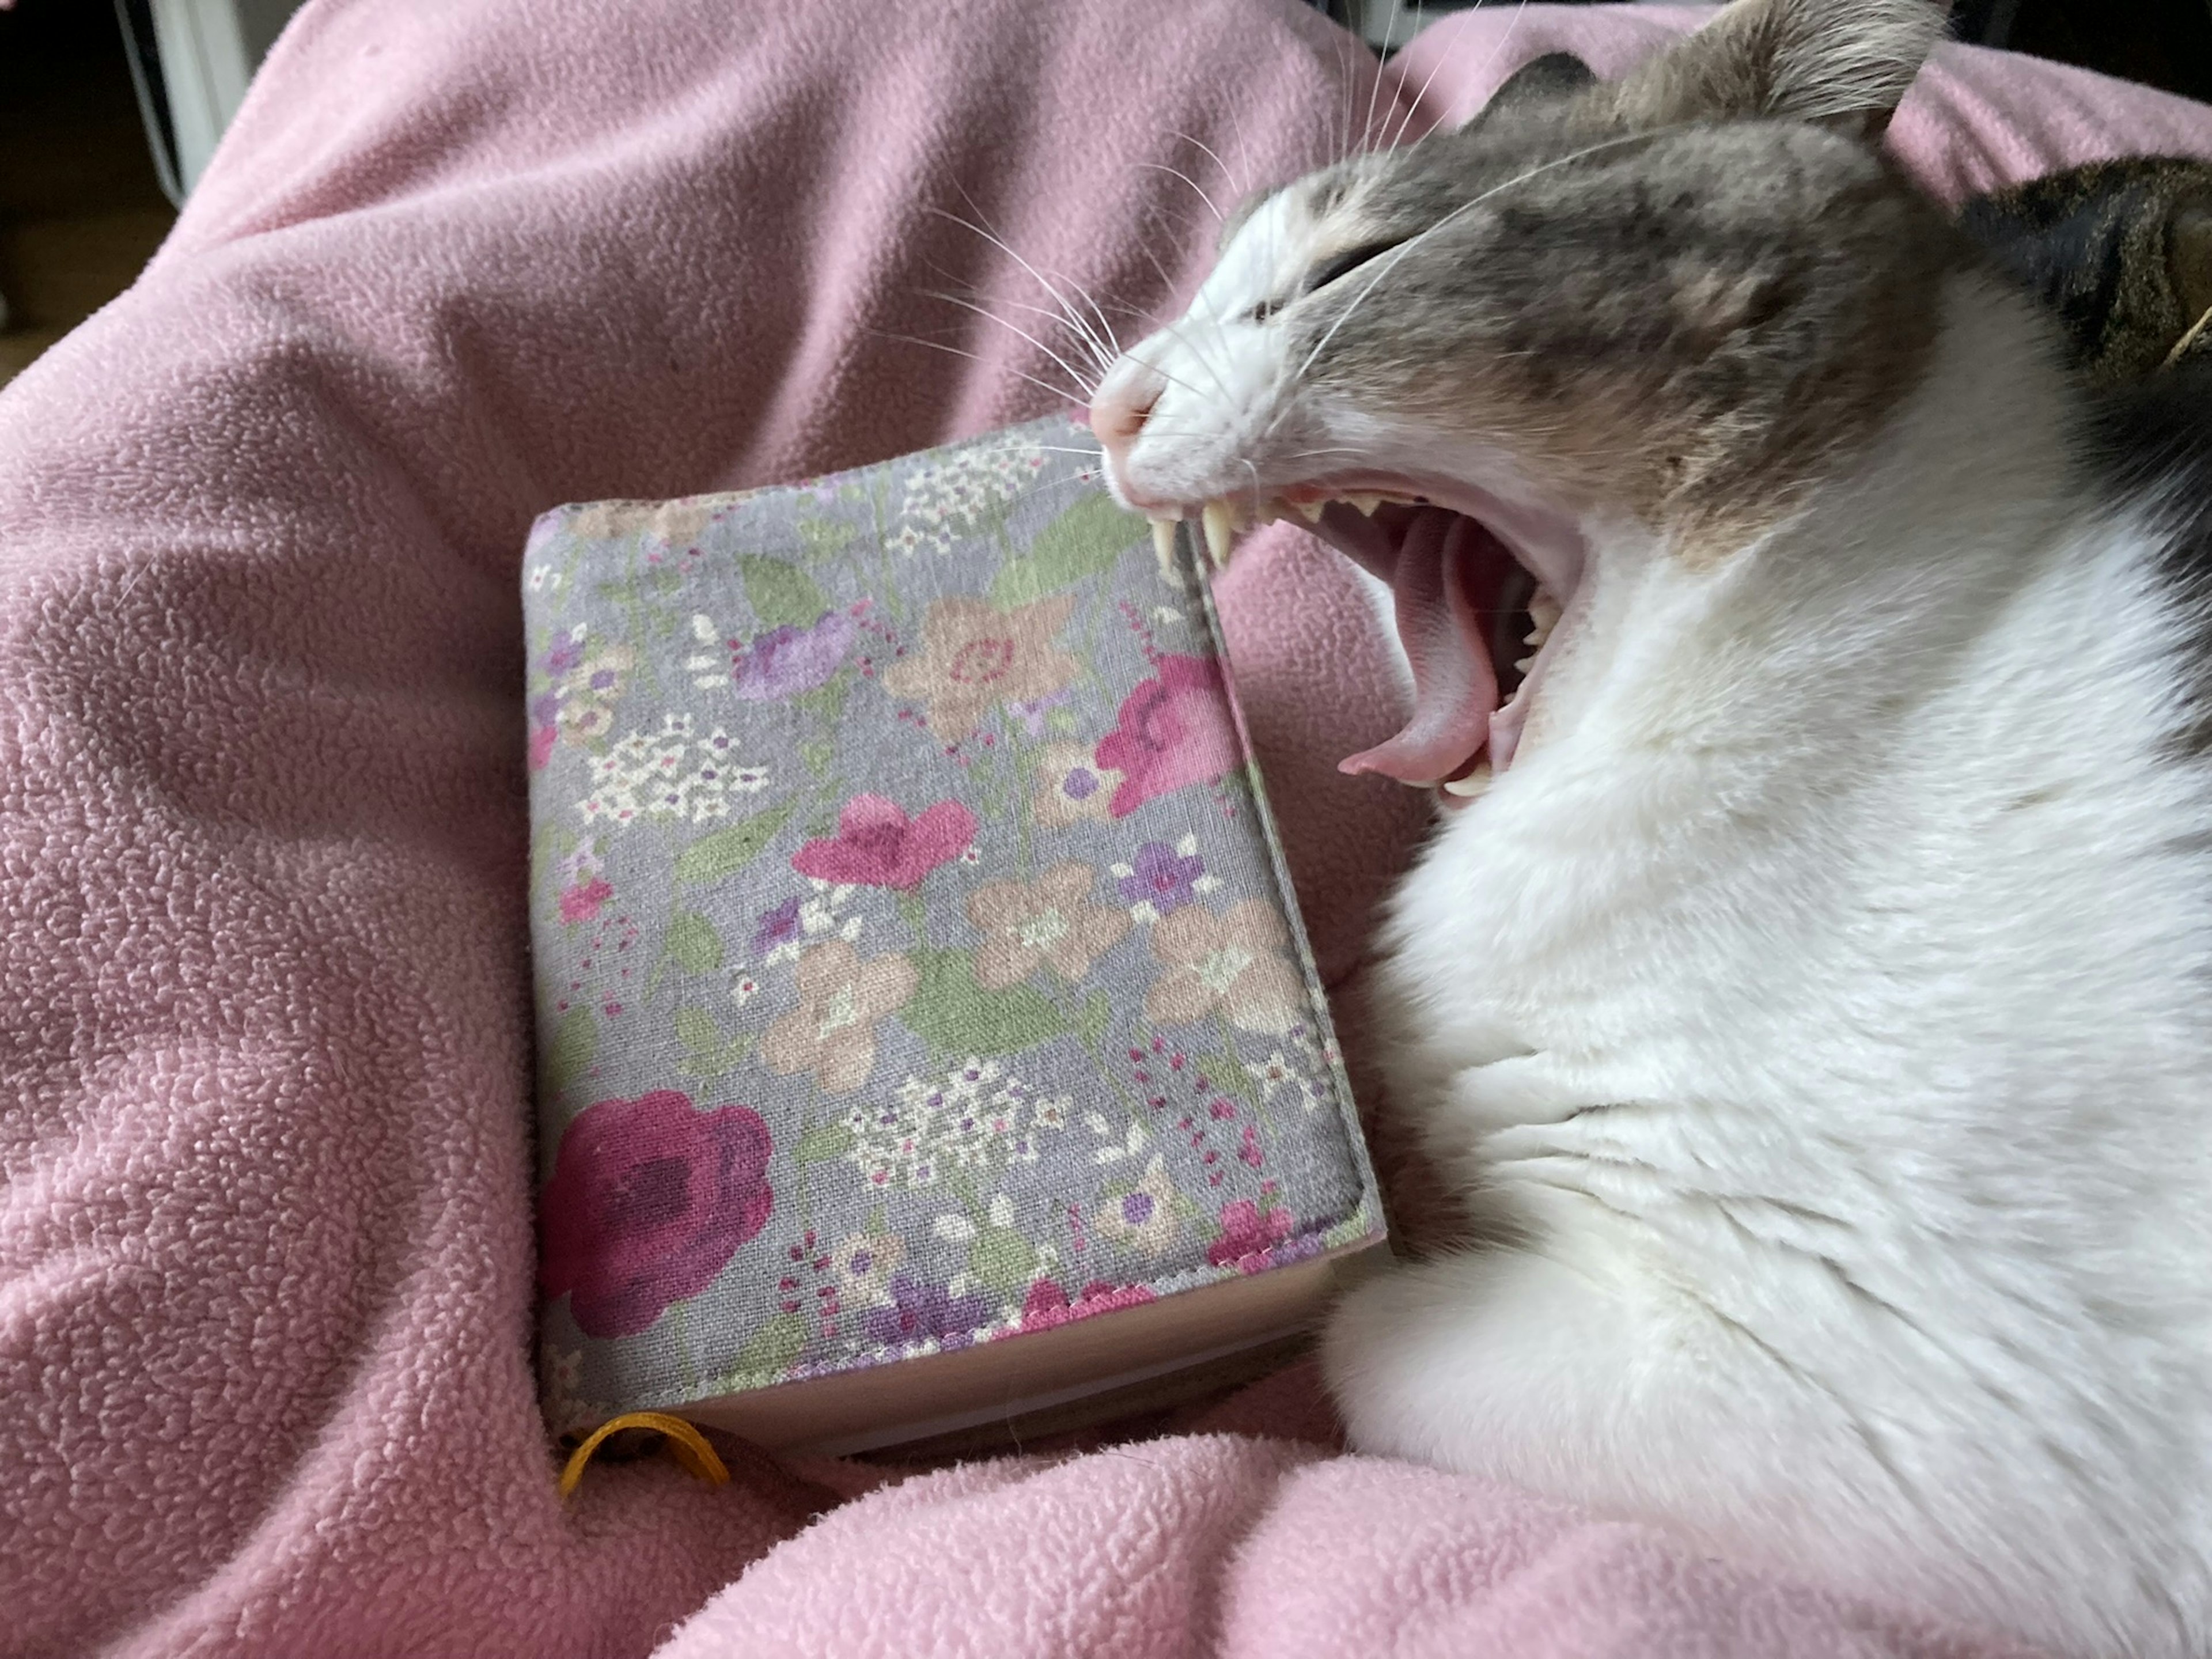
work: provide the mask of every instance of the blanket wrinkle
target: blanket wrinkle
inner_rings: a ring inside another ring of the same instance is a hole
[[[882,459],[1052,409],[1058,368],[1032,343],[929,295],[946,288],[1015,319],[1055,301],[1023,261],[1127,328],[1173,313],[1208,267],[1215,225],[1178,168],[1221,202],[1330,160],[1354,126],[1456,119],[1528,57],[1567,48],[1611,72],[1701,15],[1650,7],[1535,7],[1436,25],[1388,70],[1296,0],[993,0],[735,9],[714,1],[310,0],[277,43],[171,236],[135,286],[0,392],[0,1656],[534,1655],[538,1658],[1064,1652],[1999,1655],[2002,1644],[1677,1551],[1660,1534],[1423,1469],[1342,1456],[1311,1366],[1061,1452],[931,1471],[739,1456],[719,1490],[656,1458],[596,1466],[565,1504],[535,1402],[520,560],[531,519],[560,501],[750,488]],[[1419,797],[1333,767],[1396,726],[1390,674],[1348,570],[1283,526],[1255,539],[1220,585],[1239,694],[1269,779],[1319,959],[1358,1060],[1358,968],[1374,906],[1428,822]],[[2047,64],[1947,48],[1891,129],[1899,158],[1945,196],[2137,147],[2212,155],[2212,113]],[[1401,1158],[1382,1158],[1410,1235],[1442,1207]]]

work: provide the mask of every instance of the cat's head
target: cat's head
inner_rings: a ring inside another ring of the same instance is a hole
[[[1420,696],[1412,726],[1346,766],[1429,783],[1509,759],[1547,660],[1574,623],[1589,521],[1632,521],[1689,560],[1744,544],[1868,442],[1924,366],[1956,246],[1941,218],[1876,152],[1881,130],[1944,27],[1929,0],[1737,0],[1705,27],[1614,83],[1595,83],[1573,59],[1539,59],[1466,126],[1398,149],[1358,155],[1249,202],[1225,230],[1219,262],[1188,313],[1117,362],[1091,404],[1115,490],[1130,507],[1159,516],[1205,518],[1217,547],[1238,525],[1297,507],[1327,538],[1392,584]],[[1529,605],[1527,570],[1546,590],[1533,609],[1540,635],[1555,602],[1567,611],[1503,708],[1497,661],[1519,650],[1492,624]]]

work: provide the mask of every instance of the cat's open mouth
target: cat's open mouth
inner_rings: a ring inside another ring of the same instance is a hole
[[[1209,501],[1198,514],[1214,562],[1226,564],[1237,532],[1248,523],[1293,516],[1391,588],[1399,635],[1414,679],[1414,708],[1406,727],[1385,742],[1339,763],[1345,772],[1376,772],[1416,787],[1435,787],[1445,805],[1462,807],[1511,764],[1548,667],[1574,623],[1583,569],[1580,550],[1553,537],[1524,533],[1527,516],[1487,494],[1448,480],[1365,474],[1279,489],[1254,513],[1250,501]]]

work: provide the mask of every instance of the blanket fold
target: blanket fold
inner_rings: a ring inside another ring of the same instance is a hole
[[[629,1656],[822,1652],[1370,1652],[1959,1654],[2000,1650],[1735,1568],[1686,1560],[1652,1535],[1420,1469],[1336,1457],[1308,1372],[1139,1443],[893,1482],[881,1471],[748,1462],[719,1491],[656,1459],[595,1468],[562,1504],[532,1388],[521,647],[514,585],[531,518],[560,501],[737,489],[866,462],[1043,412],[1074,387],[1032,343],[932,295],[951,289],[1038,334],[1036,307],[1087,295],[1123,337],[1187,295],[1209,262],[1216,202],[1322,163],[1369,124],[1411,128],[1472,108],[1520,61],[1565,47],[1609,73],[1696,13],[1538,7],[1437,27],[1390,72],[1292,0],[724,4],[312,0],[280,41],[168,242],[137,285],[0,392],[0,1654]],[[1327,979],[1352,987],[1372,905],[1424,823],[1416,798],[1333,765],[1395,727],[1388,676],[1346,573],[1301,536],[1279,530],[1223,583],[1239,680]],[[2212,154],[2206,111],[2066,70],[1960,50],[1938,60],[1893,129],[1900,155],[1946,195],[2136,147]]]

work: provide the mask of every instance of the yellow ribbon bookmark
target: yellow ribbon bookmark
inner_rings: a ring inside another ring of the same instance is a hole
[[[650,1411],[623,1413],[599,1426],[571,1455],[559,1479],[558,1490],[563,1498],[572,1494],[580,1483],[586,1466],[599,1446],[614,1434],[629,1429],[647,1429],[665,1436],[668,1450],[684,1470],[714,1486],[726,1485],[730,1478],[726,1466],[698,1430],[688,1421],[668,1414]]]

